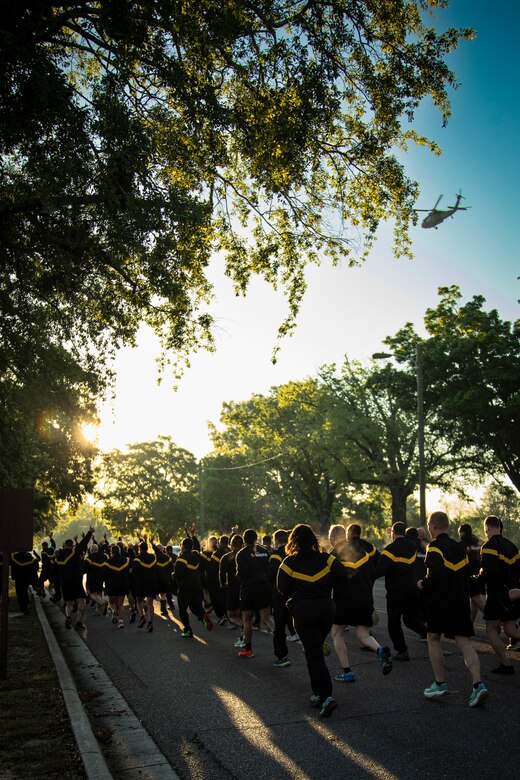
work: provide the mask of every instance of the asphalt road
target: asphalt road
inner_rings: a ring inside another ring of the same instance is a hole
[[[273,669],[272,637],[257,631],[253,637],[254,659],[239,659],[233,645],[239,632],[216,627],[210,634],[194,619],[195,640],[181,639],[179,625],[174,619],[156,618],[153,635],[131,624],[118,631],[109,620],[89,614],[86,641],[182,780],[287,780],[342,779],[415,780],[449,778],[480,780],[519,780],[520,768],[520,653],[511,653],[517,675],[505,678],[490,674],[498,662],[488,648],[480,625],[475,643],[481,659],[482,677],[492,694],[482,709],[469,709],[470,678],[452,641],[443,643],[450,695],[436,702],[423,698],[422,690],[433,681],[425,644],[406,631],[412,661],[395,663],[392,673],[384,678],[375,655],[360,649],[352,628],[347,639],[355,683],[334,683],[338,708],[329,719],[321,720],[308,705],[310,689],[301,645],[290,644],[291,668]],[[378,581],[374,591],[381,620],[375,632],[382,645],[387,642],[384,588]],[[338,669],[334,654],[327,660],[332,674]]]

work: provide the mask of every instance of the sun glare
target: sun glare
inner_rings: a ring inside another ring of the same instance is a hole
[[[96,441],[99,433],[99,425],[92,423],[86,423],[81,426],[81,433],[85,440],[92,443]]]

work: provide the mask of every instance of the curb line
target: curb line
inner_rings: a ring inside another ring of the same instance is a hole
[[[88,780],[112,780],[112,775],[108,767],[94,735],[78,694],[75,683],[47,619],[45,612],[36,595],[34,601],[36,609],[56,670],[73,732]]]

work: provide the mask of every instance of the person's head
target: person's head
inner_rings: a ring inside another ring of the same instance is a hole
[[[395,539],[399,537],[404,537],[406,530],[406,526],[404,522],[398,521],[393,524],[391,529],[392,533],[392,538]]]
[[[287,555],[295,555],[301,553],[305,554],[313,551],[320,552],[319,544],[316,536],[310,526],[305,524],[299,524],[294,527],[290,533],[286,549]]]
[[[191,538],[187,537],[182,540],[181,545],[181,552],[183,553],[187,553],[192,551],[193,547],[193,542]]]
[[[227,535],[222,535],[219,539],[219,547],[224,548],[228,547],[229,545],[229,536]]]
[[[247,545],[253,545],[256,543],[258,536],[257,532],[253,529],[247,529],[244,533],[243,537],[244,539],[244,543]]]
[[[419,541],[427,541],[427,534],[426,530],[422,527],[418,527],[417,530],[418,537]]]
[[[287,544],[288,539],[289,535],[285,529],[278,529],[274,534],[274,544],[275,548],[281,547]]]
[[[116,543],[111,546],[110,550],[112,555],[115,556],[120,556],[121,554],[121,550],[120,545]]]
[[[164,553],[164,546],[160,543],[156,545],[157,550],[162,553],[163,551]]]
[[[484,529],[485,533],[488,538],[495,535],[499,535],[502,531],[503,525],[501,521],[496,515],[490,515],[485,518],[484,523]]]
[[[142,540],[139,544],[139,552],[142,553],[147,552],[148,547],[148,543],[144,540]]]
[[[90,547],[90,552],[93,553],[97,553],[99,550],[99,548],[97,544],[92,544]]]
[[[439,534],[448,532],[449,526],[449,519],[446,513],[441,511],[436,511],[431,514],[428,522],[428,526],[430,533],[433,538],[436,538]]]
[[[207,544],[209,549],[215,550],[217,548],[218,544],[218,538],[215,536],[209,536]]]
[[[352,541],[361,537],[361,530],[362,532],[361,526],[357,523],[352,523],[348,525],[346,531],[348,541]]]
[[[242,536],[238,534],[236,534],[231,537],[230,544],[231,550],[236,553],[244,546],[244,540]]]
[[[62,545],[64,549],[72,549],[72,548],[74,545],[74,541],[71,539],[66,539],[63,543]]]
[[[334,524],[330,526],[328,534],[329,544],[333,547],[340,542],[344,541],[346,538],[346,531],[344,526],[340,524]]]
[[[419,538],[418,533],[418,529],[414,527],[407,527],[404,534],[405,538],[409,539],[414,542],[417,542]]]
[[[49,545],[45,540],[42,544],[42,550],[47,551]]]

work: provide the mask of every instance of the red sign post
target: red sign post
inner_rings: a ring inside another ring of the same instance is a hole
[[[33,517],[34,491],[29,489],[0,489],[0,551],[3,555],[2,576],[2,593],[0,613],[0,679],[6,679],[7,671],[7,645],[8,611],[9,568],[11,553],[19,551],[29,551],[33,549]]]

